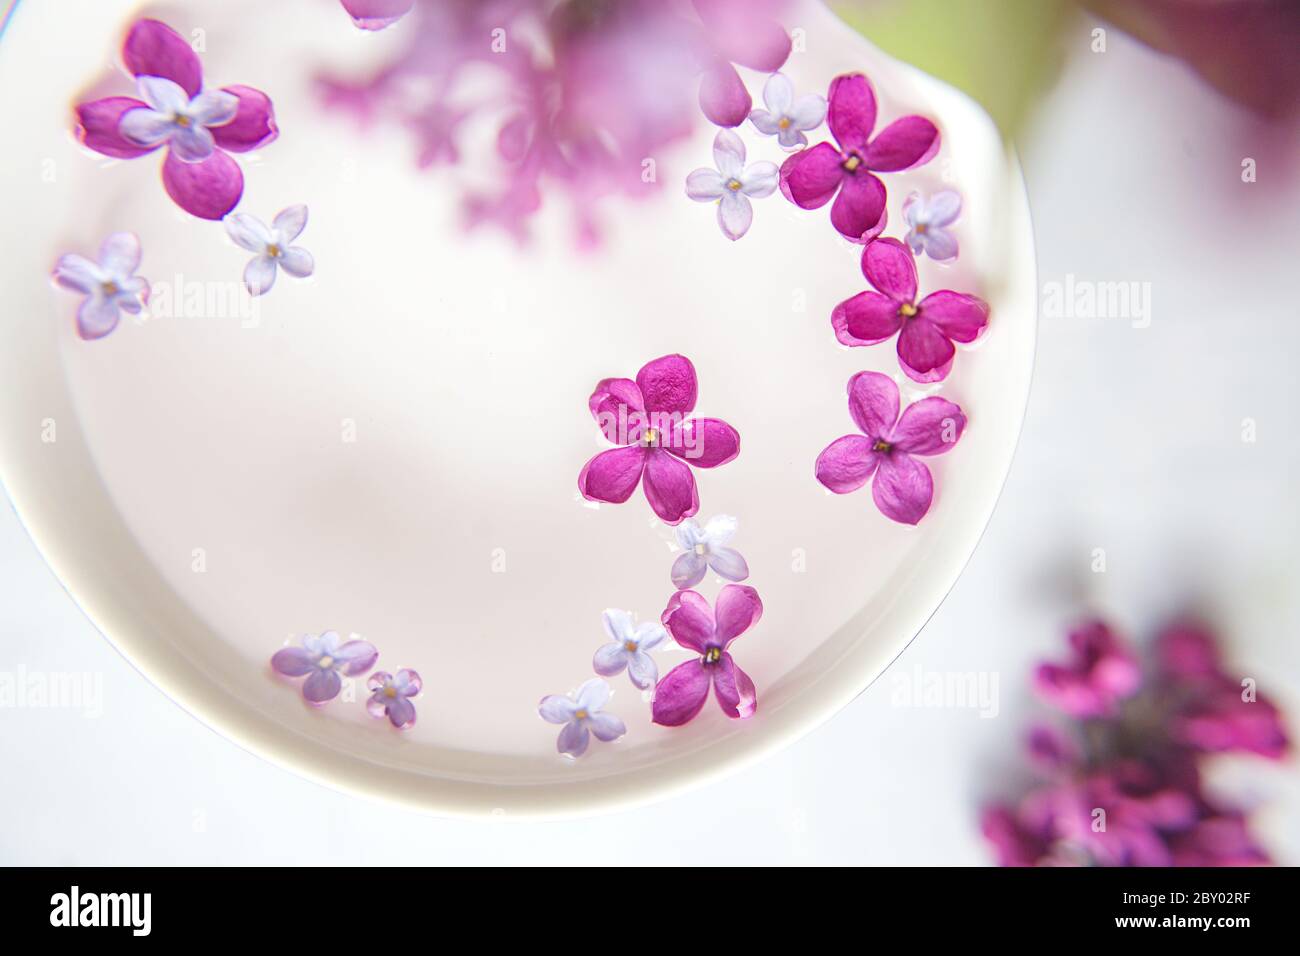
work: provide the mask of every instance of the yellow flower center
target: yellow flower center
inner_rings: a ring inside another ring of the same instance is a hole
[[[910,318],[914,316],[918,313],[917,307],[911,303],[903,303],[899,308],[899,314],[906,318]]]
[[[182,128],[187,129],[192,125],[192,120],[187,116],[179,113],[174,115],[174,122]]]
[[[708,664],[712,664],[719,661],[722,653],[721,649],[717,647],[709,647],[704,656],[704,663]]]
[[[707,551],[705,544],[696,544],[693,549],[695,554],[699,556],[704,556]]]
[[[318,666],[324,669],[332,667],[334,663],[334,659],[328,655],[323,655],[318,661]]]
[[[282,249],[275,243],[271,243],[266,248],[266,254],[273,258],[279,258],[282,254]]]
[[[397,694],[396,688],[392,686],[386,686],[384,689],[384,696],[388,698],[395,698]]]
[[[880,453],[888,453],[892,447],[889,443],[882,440],[877,440],[873,446],[873,451]]]
[[[738,180],[733,178],[727,182],[727,188],[734,192],[739,191],[742,187],[742,183]]]
[[[101,288],[102,292],[107,298],[117,294],[120,290],[116,283],[111,280],[101,283]]]
[[[660,433],[658,429],[654,428],[647,428],[643,433],[641,439],[641,445],[648,447],[657,447],[660,441]]]
[[[782,117],[778,122],[778,127],[783,130],[790,128],[791,123],[790,119],[787,117]]]
[[[861,163],[861,159],[856,155],[851,155],[843,164],[844,169],[849,172],[855,172]]]
[[[918,223],[914,228],[918,235],[922,235],[926,234],[928,227],[925,223]]]
[[[578,709],[574,715],[575,718],[580,720],[583,719],[587,719],[589,715],[587,709]]]

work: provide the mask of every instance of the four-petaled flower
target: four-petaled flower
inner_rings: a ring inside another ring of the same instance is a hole
[[[872,172],[891,172],[909,169],[927,162],[939,150],[940,132],[930,120],[914,115],[899,118],[871,139],[876,119],[876,101],[868,79],[859,73],[837,77],[832,83],[829,92],[828,125],[837,145],[825,142],[792,155],[781,168],[781,190],[791,201],[805,209],[819,208],[835,196],[830,218],[837,231],[854,242],[866,242],[878,235],[886,227],[886,188]]]
[[[582,684],[574,697],[559,695],[548,695],[539,702],[538,713],[546,722],[565,725],[557,737],[557,751],[575,759],[587,751],[591,733],[604,742],[614,741],[626,734],[626,727],[621,719],[602,710],[612,695],[608,683],[600,678],[594,678]]]
[[[398,21],[412,10],[415,0],[342,0],[342,5],[358,28],[373,31],[382,29]]]
[[[875,372],[860,372],[851,378],[848,385],[850,415],[863,434],[844,436],[834,441],[817,457],[816,478],[835,494],[845,494],[861,488],[873,475],[872,496],[881,512],[895,521],[914,525],[928,512],[933,498],[933,480],[928,467],[914,456],[930,456],[947,452],[959,440],[967,422],[960,406],[934,395],[911,404],[899,416],[900,392],[891,377]]]
[[[796,100],[792,83],[783,73],[773,73],[764,85],[763,98],[767,109],[754,109],[749,117],[756,130],[767,136],[776,136],[780,145],[787,150],[794,150],[808,145],[805,133],[818,127],[824,121],[827,111],[827,100],[820,95],[811,93],[803,95]]]
[[[678,644],[697,653],[699,657],[676,667],[660,681],[655,691],[652,712],[654,722],[666,726],[678,726],[692,720],[702,708],[712,684],[719,704],[727,717],[744,719],[752,716],[756,708],[756,691],[753,682],[735,663],[728,650],[733,641],[760,620],[763,609],[757,591],[750,586],[730,584],[723,587],[717,597],[716,612],[700,594],[692,590],[677,591],[670,600],[662,616],[663,623]]]
[[[621,447],[599,453],[584,465],[578,478],[579,492],[588,500],[615,503],[626,502],[644,477],[644,493],[655,514],[672,526],[698,512],[699,502],[694,477],[687,463],[703,468],[715,468],[738,457],[741,442],[738,432],[722,419],[684,417],[694,409],[697,396],[697,378],[692,362],[677,353],[650,361],[638,372],[636,380],[613,378],[600,381],[589,400],[589,408],[607,439]]]
[[[340,674],[355,676],[365,672],[373,665],[379,655],[377,649],[369,642],[358,640],[343,642],[336,632],[330,631],[318,635],[305,635],[302,639],[302,647],[289,647],[276,652],[271,659],[273,669],[284,676],[296,678],[307,676],[302,688],[303,697],[312,704],[323,704],[337,696],[342,686]]]
[[[659,622],[647,621],[634,626],[631,614],[623,610],[607,609],[601,617],[610,642],[599,647],[593,658],[593,670],[606,678],[615,675],[626,668],[631,682],[640,689],[646,690],[656,682],[658,675],[657,666],[648,652],[658,646],[668,635]]]
[[[868,244],[862,254],[862,270],[869,283],[878,291],[865,291],[837,305],[832,314],[832,325],[839,342],[851,346],[870,346],[898,335],[897,354],[904,373],[914,381],[931,384],[948,376],[955,356],[954,342],[968,343],[974,341],[988,325],[989,305],[976,296],[946,290],[934,292],[917,302],[918,282],[914,258],[907,246],[897,239],[878,239]]]
[[[109,235],[101,246],[97,263],[77,254],[65,254],[58,260],[53,275],[58,285],[86,295],[77,313],[78,332],[83,339],[92,340],[108,335],[117,325],[122,311],[134,314],[140,313],[149,294],[148,281],[133,274],[140,263],[141,247],[138,238],[132,233],[120,232]]]
[[[911,193],[905,201],[902,210],[903,217],[909,228],[904,240],[918,257],[923,252],[936,261],[944,261],[956,258],[958,254],[958,241],[947,229],[959,216],[962,204],[961,195],[954,191],[945,190],[934,194],[927,200],[916,192]]]
[[[399,669],[395,675],[382,671],[374,673],[368,680],[367,687],[372,692],[366,704],[367,711],[372,717],[381,718],[386,716],[394,728],[406,731],[416,723],[416,711],[411,699],[419,694],[422,688],[422,682],[418,673],[410,669]]]
[[[132,25],[121,51],[126,68],[135,76],[149,102],[126,96],[114,96],[77,105],[78,139],[87,147],[114,158],[135,159],[170,143],[162,169],[163,185],[173,200],[193,216],[219,221],[238,204],[243,188],[243,172],[227,151],[245,152],[269,143],[278,135],[271,102],[265,94],[248,86],[234,85],[204,93],[201,63],[189,44],[165,23],[145,18]]]
[[[724,235],[734,241],[743,236],[752,225],[753,211],[750,197],[761,198],[771,195],[777,188],[779,171],[775,164],[764,160],[745,166],[746,150],[738,135],[729,129],[722,129],[715,138],[713,150],[717,169],[699,168],[688,175],[686,182],[686,193],[691,199],[701,202],[716,202],[718,223]]]
[[[289,245],[305,228],[308,215],[307,206],[299,204],[285,209],[277,214],[269,228],[260,220],[248,214],[237,213],[225,218],[226,232],[238,245],[257,254],[245,267],[244,282],[251,295],[260,295],[270,290],[275,280],[278,266],[294,277],[309,277],[314,269],[314,259],[304,247]]]
[[[711,519],[702,527],[693,519],[688,519],[674,529],[677,540],[683,551],[674,562],[671,571],[672,582],[679,589],[691,588],[701,582],[708,568],[729,581],[741,581],[748,577],[749,569],[743,556],[735,549],[725,546],[735,533],[739,524],[735,518],[727,515],[718,515]]]

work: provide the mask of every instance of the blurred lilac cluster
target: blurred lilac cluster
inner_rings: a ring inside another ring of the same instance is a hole
[[[775,30],[782,42],[780,61],[789,53],[789,38],[773,18],[786,0],[694,0],[690,3],[666,3],[661,0],[560,0],[347,0],[344,6],[362,28],[391,27],[404,39],[401,52],[362,78],[327,73],[317,78],[326,105],[353,113],[362,123],[391,118],[406,126],[417,140],[417,165],[457,164],[487,180],[488,185],[468,185],[463,207],[468,225],[493,224],[524,240],[529,218],[542,204],[544,186],[568,198],[581,244],[599,242],[597,202],[606,195],[643,196],[657,188],[656,159],[666,145],[685,136],[717,100],[730,104],[744,88],[731,63],[749,60],[752,46],[768,60]],[[462,132],[482,122],[495,132],[496,155],[461,156]],[[735,121],[742,122],[750,112],[747,94]]]
[[[1268,864],[1271,860],[1249,834],[1245,812],[1213,801],[1202,788],[1201,765],[1207,755],[1236,752],[1281,760],[1289,744],[1278,708],[1256,694],[1254,679],[1225,671],[1214,636],[1199,622],[1179,622],[1158,634],[1150,663],[1145,668],[1131,647],[1100,621],[1090,621],[1070,633],[1071,657],[1067,663],[1044,663],[1037,668],[1033,681],[1038,695],[1075,721],[1070,728],[1036,727],[1029,737],[1029,752],[1047,778],[1014,805],[993,805],[983,813],[982,828],[1003,866],[1222,866]]]

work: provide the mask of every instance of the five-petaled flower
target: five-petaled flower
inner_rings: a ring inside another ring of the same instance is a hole
[[[827,100],[818,94],[808,93],[796,99],[791,81],[783,73],[773,73],[764,85],[763,96],[766,109],[754,109],[749,117],[756,130],[767,136],[776,136],[780,145],[787,150],[794,150],[808,145],[805,133],[818,127],[824,121],[827,111]]]
[[[940,132],[930,120],[914,115],[902,117],[871,138],[876,119],[876,101],[868,79],[859,73],[837,77],[832,83],[829,92],[828,125],[837,145],[825,142],[793,154],[781,167],[781,190],[791,201],[805,209],[818,208],[836,196],[831,212],[831,222],[840,233],[854,242],[868,242],[886,227],[886,188],[872,172],[893,172],[909,169],[927,162],[939,150]]]
[[[657,666],[648,652],[658,646],[668,635],[658,621],[646,621],[636,626],[627,610],[607,609],[601,617],[610,642],[599,647],[593,658],[593,670],[602,676],[609,677],[617,674],[626,668],[631,682],[640,689],[646,690],[656,682],[658,675]]]
[[[398,21],[412,10],[415,0],[342,0],[342,5],[358,28],[373,31],[383,29]]]
[[[737,134],[729,129],[721,129],[716,136],[713,149],[717,169],[699,168],[688,175],[686,182],[686,193],[691,199],[702,202],[716,202],[718,223],[724,235],[734,241],[746,234],[752,224],[753,210],[749,197],[760,198],[771,195],[777,188],[779,171],[775,164],[764,160],[745,166],[746,153],[745,146]]]
[[[275,216],[270,227],[251,215],[238,212],[227,217],[224,222],[228,234],[240,247],[258,254],[245,267],[244,282],[251,295],[260,295],[270,290],[275,280],[278,266],[294,277],[309,277],[314,269],[314,259],[304,247],[290,245],[302,232],[307,222],[308,208],[301,204],[285,208]]]
[[[621,447],[601,452],[585,463],[577,480],[580,493],[588,500],[612,503],[626,502],[644,478],[644,493],[655,514],[673,526],[698,512],[699,501],[694,477],[688,464],[710,469],[731,461],[740,453],[740,434],[727,422],[712,418],[685,418],[696,407],[697,381],[693,364],[682,355],[672,354],[650,361],[638,372],[636,380],[613,378],[600,380],[589,400],[589,408],[606,438]]]
[[[874,475],[872,494],[877,506],[884,515],[900,523],[915,524],[929,511],[933,496],[933,479],[926,465],[913,456],[931,456],[947,452],[960,438],[967,420],[959,406],[936,396],[926,397],[908,406],[900,415],[900,390],[888,375],[863,371],[851,377],[848,386],[850,415],[863,434],[843,436],[830,444],[816,459],[816,478],[835,494],[845,494],[861,488]]]
[[[944,290],[932,293],[917,302],[918,282],[915,261],[908,247],[897,239],[876,239],[864,248],[861,265],[864,276],[877,291],[865,291],[837,305],[832,314],[832,325],[839,342],[851,346],[870,346],[898,335],[897,354],[904,373],[914,381],[931,384],[948,376],[955,356],[954,342],[968,343],[974,341],[988,325],[989,305],[976,296]]]
[[[756,708],[756,691],[753,682],[735,663],[728,650],[734,640],[760,620],[763,609],[757,591],[750,586],[729,584],[719,591],[715,611],[697,591],[685,590],[675,592],[662,615],[662,622],[679,645],[700,655],[676,667],[661,680],[656,688],[652,709],[653,722],[666,726],[678,726],[692,720],[703,707],[711,685],[723,711],[728,717],[744,719],[752,716]]]
[[[905,201],[902,210],[903,217],[909,228],[904,240],[917,256],[924,253],[937,261],[951,260],[958,256],[958,241],[947,229],[959,216],[962,204],[961,195],[954,191],[944,190],[930,196],[928,201],[917,192],[911,193]]]
[[[126,96],[114,96],[77,105],[78,140],[95,151],[115,158],[134,159],[169,144],[162,170],[164,188],[178,205],[197,217],[218,221],[237,205],[243,191],[243,177],[239,166],[227,152],[246,152],[271,142],[278,135],[271,102],[265,94],[248,86],[234,85],[204,92],[201,63],[188,42],[164,23],[151,19],[141,19],[130,28],[122,50],[124,65],[135,76],[146,101]]]
[[[573,697],[561,695],[548,695],[539,702],[538,713],[546,722],[565,725],[557,737],[557,751],[573,758],[580,757],[588,749],[591,733],[604,743],[616,740],[626,734],[626,727],[619,717],[602,711],[611,696],[609,684],[601,678],[594,678],[584,683]]]
[[[691,588],[700,583],[708,568],[729,581],[741,581],[748,577],[749,569],[743,556],[735,549],[725,546],[737,530],[738,521],[729,515],[716,515],[703,526],[693,519],[688,519],[676,527],[675,532],[678,543],[683,550],[674,562],[671,571],[672,582],[679,589]]]
[[[141,313],[150,289],[146,279],[133,275],[142,257],[139,239],[130,232],[112,233],[101,245],[97,262],[75,254],[65,254],[58,260],[53,275],[58,285],[86,295],[77,313],[78,332],[83,339],[92,340],[108,335],[117,325],[122,311],[134,314]]]
[[[387,717],[392,726],[400,730],[410,729],[416,723],[416,711],[411,699],[419,694],[422,688],[421,678],[416,671],[403,668],[394,675],[384,671],[373,673],[366,684],[371,693],[366,705],[367,713],[376,718]]]
[[[275,653],[271,660],[272,668],[279,674],[294,678],[308,676],[302,687],[303,696],[309,703],[322,704],[339,695],[342,684],[340,674],[355,676],[365,672],[373,665],[379,655],[377,649],[369,642],[358,640],[343,642],[337,632],[329,631],[318,635],[303,635],[301,647],[287,647]]]

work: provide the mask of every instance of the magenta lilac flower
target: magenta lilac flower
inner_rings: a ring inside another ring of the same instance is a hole
[[[719,591],[715,608],[711,608],[705,598],[693,590],[677,591],[662,614],[662,622],[679,646],[697,653],[697,657],[674,668],[657,684],[652,710],[653,722],[666,726],[679,726],[692,720],[701,710],[712,686],[721,709],[731,719],[745,719],[752,716],[758,706],[753,681],[736,664],[729,652],[732,643],[761,619],[763,606],[756,590],[746,585],[728,584]]]
[[[733,63],[769,74],[779,70],[789,56],[792,44],[789,35],[776,18],[786,4],[782,0],[692,0],[703,25],[708,50],[699,91],[700,107],[707,118],[716,125],[724,127],[740,126],[751,113],[752,100]]]
[[[141,312],[148,298],[149,284],[144,278],[134,275],[141,258],[141,246],[137,237],[128,231],[109,235],[100,247],[97,262],[75,254],[65,254],[57,261],[53,274],[55,280],[60,286],[82,294],[84,298],[77,312],[77,326],[81,339],[92,340],[105,336],[116,328],[122,312],[137,314]]]
[[[144,100],[119,95],[77,105],[78,139],[92,150],[112,157],[130,159],[167,147],[162,172],[164,187],[174,201],[192,215],[218,221],[236,206],[242,194],[244,176],[229,152],[245,152],[267,144],[278,135],[270,99],[252,87],[234,85],[215,90],[204,90],[201,64],[189,44],[165,23],[151,19],[141,19],[130,28],[122,50],[124,66],[134,75]]]
[[[329,631],[318,635],[305,635],[302,639],[302,646],[285,648],[272,655],[271,666],[277,673],[290,678],[306,677],[302,690],[303,697],[312,704],[322,704],[338,696],[342,685],[341,676],[356,676],[371,668],[379,655],[373,644],[360,640],[342,641],[338,633]]]
[[[896,120],[872,138],[877,113],[874,93],[866,77],[860,74],[837,76],[829,90],[828,125],[836,144],[825,142],[792,155],[781,168],[781,187],[785,196],[804,209],[816,209],[835,198],[830,219],[840,233],[854,242],[866,242],[880,234],[886,223],[886,188],[873,173],[907,170],[927,162],[939,150],[940,132],[930,120],[912,114]]]
[[[416,709],[411,700],[421,692],[422,682],[418,673],[411,669],[399,669],[395,675],[382,671],[373,673],[366,684],[371,693],[366,705],[367,712],[373,717],[380,718],[387,717],[392,726],[400,730],[409,730],[416,723]]]
[[[648,621],[635,624],[632,617],[626,610],[608,609],[602,615],[603,626],[611,641],[598,648],[593,659],[593,668],[597,674],[606,677],[613,676],[626,669],[633,685],[642,690],[652,687],[658,678],[657,666],[649,653],[668,637],[664,627],[656,621]]]
[[[746,166],[746,150],[738,135],[729,129],[722,129],[716,134],[713,150],[717,169],[701,168],[690,173],[686,181],[686,194],[695,201],[716,203],[719,227],[725,236],[733,241],[742,237],[752,225],[753,211],[750,199],[769,196],[776,190],[779,172],[774,162],[760,161]]]
[[[885,374],[863,371],[851,377],[848,386],[850,415],[863,434],[843,436],[830,444],[816,459],[816,478],[836,495],[855,491],[872,479],[872,498],[881,512],[894,521],[915,525],[929,511],[933,496],[933,480],[928,467],[916,457],[946,453],[961,437],[967,420],[959,405],[933,395],[909,405],[899,416],[900,396],[896,383]]]
[[[289,274],[296,277],[310,276],[314,269],[314,259],[304,247],[291,245],[305,228],[308,216],[307,206],[299,204],[280,211],[274,218],[270,227],[257,218],[245,213],[236,213],[227,217],[224,222],[228,236],[241,247],[257,255],[247,263],[244,274],[245,285],[251,295],[260,295],[270,290],[275,280],[278,268],[282,268]]]
[[[574,696],[548,695],[539,702],[538,712],[542,719],[550,723],[564,725],[557,738],[557,751],[572,758],[581,757],[588,748],[591,735],[604,742],[614,741],[626,734],[626,728],[621,718],[603,711],[611,695],[608,683],[600,678],[593,678],[582,685]]]
[[[755,109],[750,113],[749,118],[754,127],[765,136],[776,136],[781,147],[787,151],[799,149],[807,145],[808,140],[805,133],[820,126],[825,119],[827,111],[827,101],[820,95],[811,93],[795,98],[792,82],[783,73],[773,73],[766,82],[762,93],[766,109]]]
[[[702,526],[694,519],[687,519],[674,529],[682,553],[675,560],[671,570],[672,581],[678,589],[692,588],[700,583],[710,568],[718,575],[730,581],[741,581],[749,576],[749,568],[743,556],[727,544],[737,531],[738,521],[729,515],[717,515]]]
[[[951,190],[945,190],[934,194],[927,199],[918,192],[911,193],[905,201],[902,209],[903,217],[909,228],[904,240],[917,257],[923,253],[937,261],[948,261],[956,258],[959,250],[958,243],[947,227],[953,224],[960,214],[962,203],[960,194]]]
[[[740,449],[739,433],[722,419],[685,417],[696,407],[697,381],[694,365],[682,355],[672,354],[650,361],[638,372],[636,380],[613,378],[600,381],[589,400],[589,408],[606,438],[620,447],[599,453],[585,464],[577,480],[580,493],[588,500],[615,503],[626,502],[640,484],[653,511],[671,526],[699,512],[699,500],[691,467],[714,468],[736,459]]]
[[[862,252],[862,272],[876,291],[865,291],[837,305],[832,314],[832,326],[840,343],[851,346],[870,346],[897,336],[897,354],[904,373],[916,382],[927,383],[943,380],[950,372],[955,356],[955,342],[970,343],[988,326],[989,305],[976,296],[946,290],[934,292],[917,302],[918,282],[915,261],[907,245],[893,238],[871,241]]]
[[[358,28],[371,31],[383,29],[398,21],[412,10],[415,0],[341,0],[343,6]]]
[[[1136,693],[1141,683],[1141,671],[1136,658],[1102,621],[1090,621],[1070,632],[1069,641],[1074,656],[1067,664],[1043,663],[1035,670],[1034,685],[1039,695],[1073,717],[1096,717],[1116,714],[1122,702]]]

